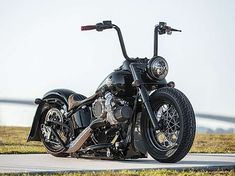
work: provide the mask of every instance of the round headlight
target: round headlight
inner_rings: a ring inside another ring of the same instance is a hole
[[[168,65],[166,61],[163,57],[158,56],[156,57],[155,57],[149,60],[147,67],[147,70],[150,77],[154,79],[161,80],[165,78],[168,72]]]

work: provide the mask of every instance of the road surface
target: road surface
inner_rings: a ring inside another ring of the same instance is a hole
[[[218,168],[229,169],[235,169],[235,154],[189,154],[181,161],[177,163],[173,164],[160,163],[154,160],[150,157],[145,159],[130,160],[120,161],[83,159],[69,158],[57,158],[52,156],[48,154],[6,154],[4,155],[0,155],[0,173],[15,173],[30,172],[35,173],[48,172],[58,172],[69,171],[73,172],[80,171],[94,171],[115,170],[119,170],[126,169],[130,170],[155,169],[175,169],[179,170],[181,169],[185,170],[190,169],[217,170]]]

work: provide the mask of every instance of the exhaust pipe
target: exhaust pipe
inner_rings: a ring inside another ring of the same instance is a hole
[[[104,126],[105,124],[105,123],[104,119],[99,119],[101,118],[97,119],[91,122],[91,124],[82,131],[71,143],[66,146],[67,149],[66,153],[73,153],[79,150],[86,141],[91,135],[93,131],[99,127]]]

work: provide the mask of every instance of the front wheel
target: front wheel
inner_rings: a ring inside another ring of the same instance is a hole
[[[179,161],[186,156],[190,149],[193,143],[195,135],[196,124],[195,123],[195,117],[193,109],[190,102],[184,94],[175,88],[165,88],[167,87],[156,90],[150,97],[150,102],[155,115],[159,123],[159,129],[157,130],[154,129],[147,113],[145,111],[141,119],[141,131],[143,138],[145,142],[145,146],[149,154],[156,160],[160,162],[169,163],[174,163]]]

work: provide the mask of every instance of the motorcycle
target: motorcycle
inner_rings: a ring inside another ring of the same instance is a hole
[[[57,157],[68,157],[66,156],[89,158],[109,159],[146,158],[148,153],[157,161],[165,163],[174,163],[179,161],[186,156],[190,149],[194,140],[195,134],[195,117],[194,112],[189,100],[182,92],[175,88],[175,82],[167,82],[165,78],[168,72],[168,63],[164,58],[158,55],[158,35],[169,34],[182,31],[169,27],[164,21],[155,26],[154,33],[154,54],[151,59],[145,58],[131,58],[127,55],[121,31],[119,27],[110,21],[104,21],[95,25],[89,25],[80,27],[82,31],[95,30],[100,32],[109,29],[116,29],[123,55],[125,60],[121,66],[106,77],[104,81],[100,84],[94,95],[87,98],[85,96],[66,89],[57,89],[47,92],[41,99],[37,98],[34,102],[38,105],[27,141],[41,141],[49,153]]]

